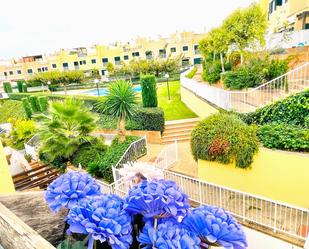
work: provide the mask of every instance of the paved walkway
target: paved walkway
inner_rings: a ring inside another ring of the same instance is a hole
[[[281,240],[257,231],[244,227],[245,233],[247,237],[248,245],[248,249],[301,249],[301,248]]]

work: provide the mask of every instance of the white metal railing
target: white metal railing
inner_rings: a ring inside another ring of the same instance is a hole
[[[147,142],[146,135],[138,140],[130,144],[130,145],[122,156],[117,163],[113,166],[112,167],[113,174],[113,178],[115,182],[122,177],[120,175],[118,170],[116,170],[122,167],[122,166],[128,162],[134,162],[139,158],[147,154]]]
[[[168,170],[172,165],[178,161],[178,147],[177,140],[175,140],[175,142],[171,144],[165,146],[163,149],[156,158],[156,159],[154,163],[155,167],[162,169]]]
[[[302,208],[262,197],[248,193],[243,192],[233,189],[214,184],[167,170],[163,170],[166,179],[175,181],[189,197],[190,200],[200,204],[214,205],[223,208],[242,221],[248,221],[271,229],[275,232],[278,231],[300,239],[305,240],[308,235],[309,229],[309,209]]]
[[[302,91],[309,88],[309,63],[306,63],[280,76],[255,88],[244,91],[229,91],[207,85],[185,77],[185,72],[181,76],[181,85],[195,93],[198,96],[226,110],[233,110],[239,112],[249,112],[254,111],[259,108],[295,93]]]

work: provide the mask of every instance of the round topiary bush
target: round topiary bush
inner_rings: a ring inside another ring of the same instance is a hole
[[[245,168],[249,167],[253,161],[253,156],[258,150],[258,139],[255,127],[249,126],[244,123],[234,114],[221,113],[210,116],[198,124],[198,126],[192,131],[191,148],[194,159],[196,160],[200,159],[212,161],[217,161],[226,164],[233,162],[236,162],[236,167]]]

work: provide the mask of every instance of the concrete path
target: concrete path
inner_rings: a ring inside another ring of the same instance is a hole
[[[281,240],[257,231],[244,227],[244,230],[247,237],[248,245],[248,249],[301,249],[301,248]]]

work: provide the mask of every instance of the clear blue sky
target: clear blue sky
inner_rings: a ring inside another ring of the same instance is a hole
[[[3,0],[1,3],[0,26],[0,58],[9,58],[56,51],[61,48],[68,48],[80,46],[88,46],[98,43],[108,43],[116,41],[127,41],[138,36],[153,37],[160,35],[165,36],[176,31],[192,31],[201,32],[219,25],[225,17],[238,7],[248,6],[254,0],[136,0],[38,0]]]

